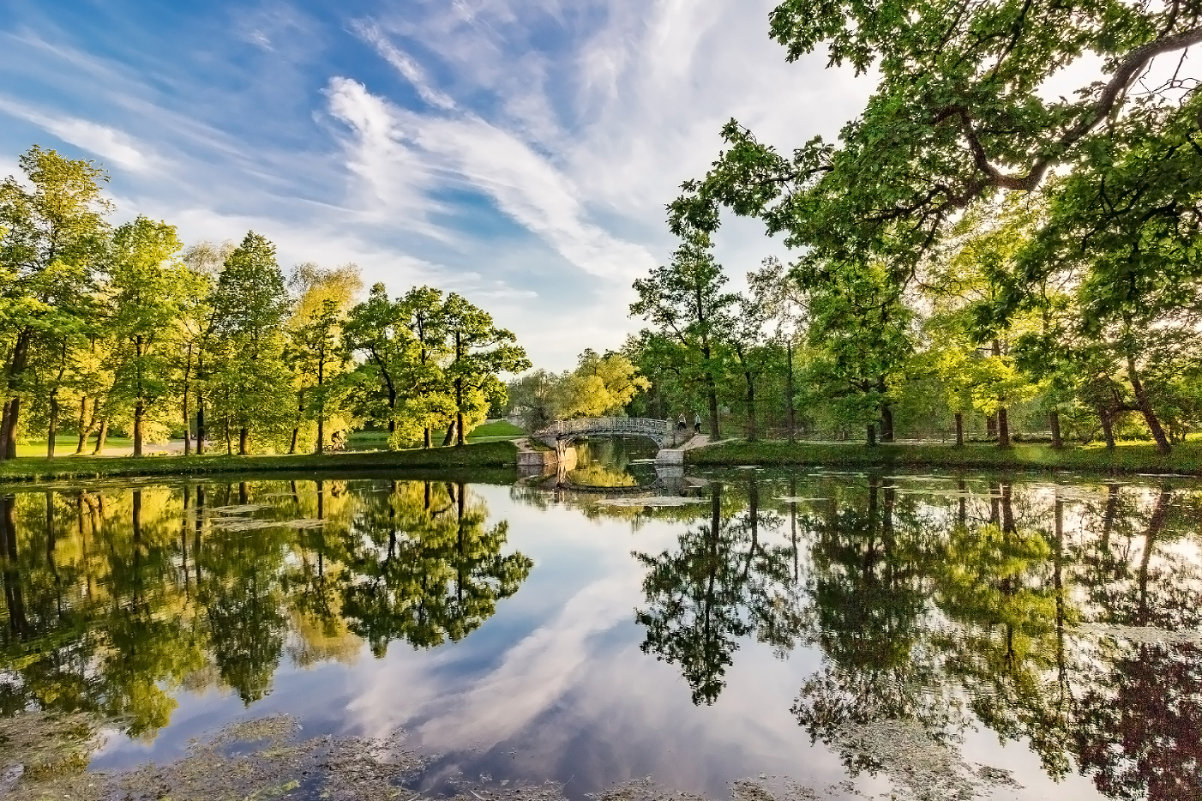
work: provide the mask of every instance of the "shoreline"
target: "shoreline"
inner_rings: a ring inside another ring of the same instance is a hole
[[[976,470],[1076,471],[1097,474],[1148,474],[1202,478],[1202,443],[1192,442],[1177,446],[1167,457],[1158,453],[1152,445],[1123,445],[1113,449],[1073,446],[1057,451],[1045,444],[1017,444],[1005,451],[989,444],[972,444],[961,447],[939,444],[879,444],[870,448],[860,443],[820,443],[773,441],[726,441],[687,450],[685,467],[734,467],[751,465],[765,467],[845,467],[890,469],[933,468]],[[112,478],[186,477],[227,474],[272,474],[351,473],[396,470],[508,470],[517,475],[520,449],[514,441],[489,441],[458,446],[392,451],[355,451],[320,454],[243,456],[215,455],[120,457],[66,456],[54,458],[24,457],[0,463],[0,484]]]
[[[989,444],[953,445],[881,444],[871,447],[856,443],[817,443],[774,441],[726,441],[688,451],[686,455],[686,467],[733,467],[749,465],[766,467],[809,466],[887,468],[933,468],[999,470],[1030,470],[1048,472],[1072,471],[1102,474],[1150,474],[1202,478],[1202,443],[1190,442],[1176,446],[1170,455],[1159,454],[1153,445],[1121,445],[1110,451],[1103,448],[1068,446],[1058,451],[1045,444],[1017,444],[1005,450]]]
[[[231,456],[223,454],[215,455],[119,457],[67,456],[50,459],[43,457],[22,457],[0,463],[0,483],[33,483],[49,481],[112,478],[185,477],[207,475],[260,473],[266,474],[322,472],[363,472],[402,469],[450,470],[473,469],[510,469],[516,474],[517,448],[509,441],[494,441],[454,447],[392,451],[355,451],[320,454]]]

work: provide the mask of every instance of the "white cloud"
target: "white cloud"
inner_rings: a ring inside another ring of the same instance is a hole
[[[391,43],[376,25],[362,20],[358,20],[352,25],[355,32],[412,85],[422,99],[431,105],[444,110],[455,110],[456,103],[447,95],[431,86],[422,69],[415,60]]]
[[[144,143],[118,129],[74,117],[42,111],[8,98],[0,97],[0,112],[36,125],[62,140],[87,150],[100,157],[105,163],[134,173],[147,174],[163,169],[163,161]]]
[[[654,262],[650,254],[641,246],[617,239],[588,220],[577,187],[548,160],[514,135],[473,115],[431,116],[403,109],[367,92],[363,85],[345,78],[333,78],[327,91],[331,113],[349,126],[353,132],[348,165],[384,202],[412,209],[433,202],[430,195],[437,187],[472,190],[491,197],[498,209],[549,244],[568,261],[593,276],[628,282]],[[403,197],[388,195],[402,186]]]
[[[790,66],[767,36],[767,14],[776,0],[413,0],[402,9],[357,6],[354,17],[317,19],[283,0],[265,0],[199,21],[204,52],[192,52],[111,12],[103,36],[128,45],[119,56],[101,56],[43,14],[29,11],[0,36],[0,76],[10,88],[2,112],[88,150],[115,170],[113,189],[122,195],[121,215],[143,213],[177,222],[184,237],[238,238],[250,223],[278,242],[282,256],[363,264],[367,281],[386,280],[397,294],[418,278],[466,292],[516,332],[538,365],[561,370],[585,347],[614,348],[639,324],[627,318],[631,280],[668,256],[673,247],[663,212],[682,179],[702,174],[719,150],[718,130],[733,115],[769,141],[788,148],[817,132],[833,134],[861,103],[868,84],[825,69],[821,54]],[[776,248],[750,223],[728,226],[718,238],[719,255],[738,287],[740,274]],[[414,87],[415,96],[386,97],[376,76],[385,64]],[[0,131],[0,158],[11,160],[28,145],[29,130]]]

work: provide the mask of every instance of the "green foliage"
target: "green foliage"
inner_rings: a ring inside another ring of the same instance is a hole
[[[670,263],[653,269],[648,277],[634,281],[634,288],[639,297],[630,307],[631,315],[641,317],[653,326],[654,343],[662,350],[680,349],[685,358],[673,364],[683,382],[698,388],[708,404],[710,433],[716,440],[720,435],[718,413],[718,386],[725,374],[721,344],[730,337],[734,324],[738,296],[723,289],[728,279],[713,258],[711,237],[701,230],[691,229],[682,233],[682,240]]]
[[[509,383],[507,390],[509,408],[521,416],[526,429],[534,431],[557,419],[621,415],[640,391],[648,390],[651,384],[625,354],[613,352],[599,354],[587,348],[580,356],[576,370],[557,375],[544,370],[534,370]]]

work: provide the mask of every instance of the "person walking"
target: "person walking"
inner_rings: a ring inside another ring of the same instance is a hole
[[[679,416],[677,426],[677,430],[681,432],[685,431],[687,429],[687,425],[685,413],[682,412]]]
[[[694,434],[701,434],[701,419],[700,414],[695,412],[694,421]]]

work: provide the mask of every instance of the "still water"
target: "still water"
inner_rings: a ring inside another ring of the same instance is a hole
[[[528,482],[507,485],[382,478],[119,484],[0,492],[0,717],[31,709],[83,713],[105,733],[87,762],[92,771],[113,771],[180,759],[191,740],[240,720],[287,713],[306,733],[380,738],[402,729],[404,743],[428,759],[405,787],[434,797],[469,780],[490,787],[556,783],[573,800],[646,776],[667,790],[723,799],[740,780],[782,776],[824,798],[1202,799],[1202,486],[1182,480],[738,471],[693,475],[672,490],[605,495]]]

